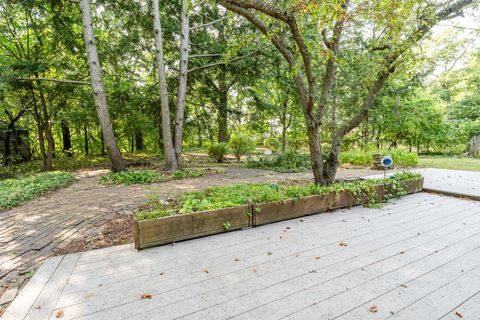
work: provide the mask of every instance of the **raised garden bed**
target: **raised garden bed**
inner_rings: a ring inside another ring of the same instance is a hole
[[[407,179],[391,184],[388,179],[359,190],[353,190],[345,189],[317,195],[313,195],[273,202],[259,203],[253,203],[226,208],[175,215],[153,219],[135,220],[134,225],[135,248],[140,249],[208,235],[257,226],[324,212],[335,209],[370,203],[379,203],[390,197],[395,192],[399,195],[409,194],[422,191],[423,187],[423,178],[416,177]],[[392,192],[392,186],[396,186]]]

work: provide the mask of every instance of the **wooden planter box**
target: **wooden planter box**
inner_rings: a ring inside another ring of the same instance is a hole
[[[290,199],[285,201],[274,203],[269,203],[253,204],[253,226],[256,226],[274,222],[286,220],[300,217],[323,212],[328,211],[334,198],[334,194],[327,194],[325,195],[316,195],[304,197],[296,199]]]
[[[400,182],[401,186],[405,189],[406,193],[406,194],[410,194],[419,192],[423,191],[424,178],[422,177],[417,179],[413,179],[405,180]]]
[[[332,210],[334,209],[350,207],[363,204],[369,201],[371,196],[373,195],[376,201],[382,201],[384,198],[385,190],[383,184],[379,184],[374,187],[374,195],[371,193],[363,192],[356,195],[352,192],[347,190],[339,192],[335,194],[335,198],[330,208]]]
[[[324,212],[330,210],[358,205],[366,203],[372,194],[367,192],[355,195],[350,191],[343,191],[322,195],[316,195],[274,203],[249,204],[231,208],[221,209],[167,217],[157,219],[137,221],[134,222],[135,248],[140,249],[208,235],[247,228]],[[423,191],[423,178],[402,181],[401,184],[407,194]],[[377,200],[383,200],[385,196],[385,187],[383,183],[375,186],[375,196]],[[224,225],[229,224],[228,230]]]
[[[220,233],[228,231],[251,227],[251,205],[238,206],[238,207],[199,212],[190,214],[180,215],[148,220],[136,221],[134,223],[135,248],[140,249],[158,245]],[[227,230],[224,225],[226,222],[230,225]]]

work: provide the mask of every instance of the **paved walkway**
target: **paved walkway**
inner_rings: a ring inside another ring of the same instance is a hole
[[[76,241],[89,241],[98,237],[111,220],[131,213],[133,209],[146,202],[149,194],[155,193],[161,196],[166,196],[172,193],[200,189],[208,186],[244,182],[271,182],[291,178],[308,178],[312,175],[308,173],[288,174],[282,174],[270,171],[238,168],[227,168],[225,173],[193,179],[181,180],[158,184],[104,187],[98,184],[99,175],[106,172],[105,170],[87,171],[80,173],[78,181],[69,187],[52,193],[44,197],[7,211],[0,212],[0,308],[5,308],[8,303],[13,300],[22,284],[40,264],[44,260],[54,254],[55,250],[63,248]],[[351,178],[373,173],[373,170],[339,170],[339,178]]]
[[[426,177],[424,187],[426,191],[439,192],[437,193],[449,194],[455,196],[465,196],[476,200],[480,200],[480,172],[476,171],[469,171],[453,170],[428,168],[429,169],[422,169],[416,170]]]
[[[360,207],[312,216],[178,243],[174,246],[164,246],[138,251],[127,245],[51,258],[45,263],[10,307],[2,320],[89,319],[259,319],[477,319],[480,311],[480,202],[419,192],[395,201],[379,210]]]

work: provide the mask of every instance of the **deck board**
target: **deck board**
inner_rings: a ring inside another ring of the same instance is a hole
[[[380,210],[358,207],[281,222],[250,229],[232,232],[139,251],[127,246],[123,246],[52,258],[45,263],[51,270],[47,280],[34,277],[31,282],[43,283],[40,289],[24,291],[7,311],[7,315],[17,310],[13,319],[55,319],[55,314],[62,309],[63,319],[282,319],[441,319],[456,319],[455,312],[459,312],[467,319],[476,319],[480,297],[480,202],[424,193],[419,193],[393,201]],[[152,299],[140,299],[143,293],[152,293]],[[372,305],[377,305],[377,313],[369,310]],[[339,246],[340,241],[347,241],[348,247]]]

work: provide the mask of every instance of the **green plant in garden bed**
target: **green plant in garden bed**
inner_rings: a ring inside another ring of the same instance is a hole
[[[211,170],[204,168],[194,168],[192,169],[183,169],[174,171],[171,173],[164,173],[153,170],[136,170],[112,173],[108,173],[100,178],[100,183],[104,185],[113,185],[122,184],[126,185],[137,184],[141,184],[163,182],[171,180],[176,180],[203,176],[210,172],[215,173],[221,172],[218,170]]]
[[[235,207],[241,205],[253,203],[278,202],[313,195],[319,195],[347,190],[358,196],[362,195],[366,195],[373,199],[375,185],[382,183],[388,184],[386,190],[388,194],[387,199],[403,195],[400,184],[400,181],[422,177],[420,174],[409,172],[403,172],[389,178],[376,180],[371,179],[358,181],[338,183],[326,186],[321,186],[313,184],[278,184],[274,183],[270,184],[241,184],[208,188],[202,191],[192,192],[188,192],[169,201],[153,200],[147,205],[147,209],[142,209],[135,214],[138,220],[152,219],[179,214],[185,214],[202,211]]]
[[[0,182],[0,209],[6,209],[11,208],[20,204],[34,199],[44,194],[49,191],[64,187],[72,183],[75,179],[74,175],[71,173],[59,171],[48,172],[25,176],[14,179],[6,179]]]

